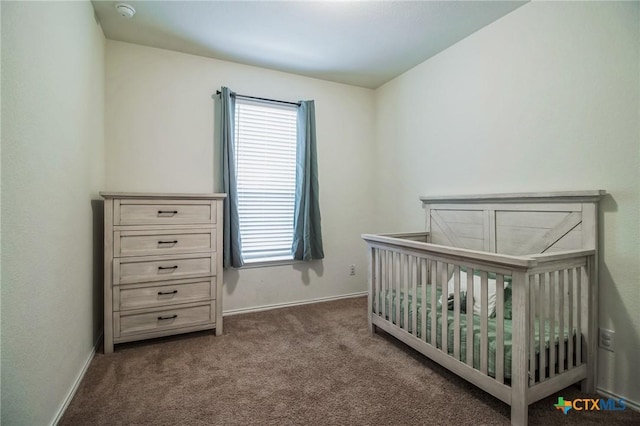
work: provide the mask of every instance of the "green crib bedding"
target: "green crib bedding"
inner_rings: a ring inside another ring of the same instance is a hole
[[[510,300],[506,299],[505,304],[504,335],[504,379],[510,379],[511,375],[512,351],[512,324],[510,312]],[[488,320],[488,374],[495,378],[496,342],[497,318],[491,316]],[[474,369],[480,369],[480,352],[481,320],[480,316],[473,314],[473,365]],[[412,334],[413,316],[413,294],[409,293],[408,304],[408,327],[404,326],[404,300],[405,294],[400,292],[400,327]],[[460,313],[460,360],[466,363],[467,345],[467,313]],[[447,329],[448,339],[447,344],[448,354],[453,356],[454,346],[454,314],[453,310],[447,310]],[[431,286],[427,285],[427,313],[426,328],[427,342],[433,345],[431,341]],[[442,349],[442,310],[439,302],[437,302],[437,315],[436,344],[438,349]],[[385,306],[386,318],[396,325],[396,290],[393,290],[391,311],[389,311],[389,302],[387,296]],[[422,289],[418,286],[417,293],[418,304],[417,327],[416,334],[418,338],[422,339],[422,314],[421,310],[423,305],[421,301]],[[551,326],[546,320],[544,330],[544,344],[545,350],[549,348],[551,337]],[[539,322],[535,321],[534,329],[535,337],[535,353],[540,354],[540,335]],[[560,328],[556,325],[554,334],[554,345],[558,346],[559,340]],[[567,341],[569,334],[568,328],[564,328],[564,341]],[[441,288],[437,287],[436,300],[440,301]],[[505,291],[505,297],[509,299],[510,291]],[[377,311],[374,300],[374,316]]]

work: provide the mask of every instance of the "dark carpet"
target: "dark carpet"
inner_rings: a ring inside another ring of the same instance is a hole
[[[206,332],[118,346],[113,355],[97,354],[60,424],[72,425],[452,425],[509,424],[510,407],[463,380],[382,332],[372,337],[368,331],[365,298],[357,298],[227,317],[223,337]],[[630,411],[570,411],[566,416],[553,407],[559,395],[568,400],[587,397],[574,386],[531,406],[529,410],[529,423],[534,425],[597,424],[640,424],[640,413]]]

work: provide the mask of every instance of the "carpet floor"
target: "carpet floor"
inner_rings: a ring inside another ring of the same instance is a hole
[[[59,425],[452,425],[509,425],[509,407],[382,332],[372,336],[368,332],[365,298],[356,298],[227,317],[223,336],[215,337],[211,332],[205,332],[122,345],[111,356],[97,353]],[[529,424],[551,425],[640,424],[640,413],[630,411],[570,411],[566,416],[553,407],[559,395],[568,400],[587,397],[574,386],[529,407]]]

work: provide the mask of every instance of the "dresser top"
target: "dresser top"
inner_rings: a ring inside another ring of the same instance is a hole
[[[200,200],[223,199],[227,196],[225,193],[147,193],[125,192],[111,192],[105,191],[98,194],[105,199],[116,199],[114,198],[123,199],[195,199]]]

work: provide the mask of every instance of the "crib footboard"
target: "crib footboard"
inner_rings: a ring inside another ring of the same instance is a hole
[[[387,235],[363,235],[369,250],[369,321],[372,333],[379,328],[392,335],[463,378],[512,406],[512,424],[526,424],[528,405],[581,380],[590,379],[589,353],[594,335],[590,319],[592,250],[577,250],[548,255],[512,256],[454,248],[426,243],[426,233]]]

